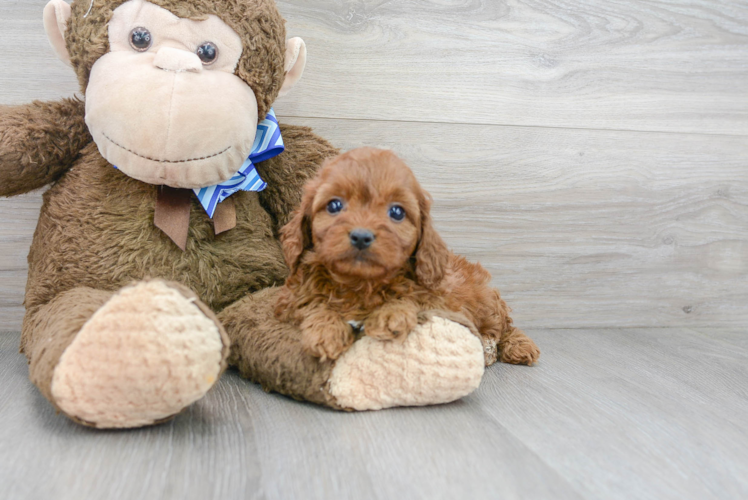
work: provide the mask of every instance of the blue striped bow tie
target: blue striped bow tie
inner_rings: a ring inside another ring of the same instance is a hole
[[[214,186],[199,188],[193,190],[200,202],[210,218],[214,215],[217,205],[233,194],[239,191],[262,191],[268,186],[260,177],[256,169],[255,164],[272,158],[282,153],[285,149],[279,125],[272,107],[265,119],[258,124],[255,140],[250,154],[237,173],[230,179]]]

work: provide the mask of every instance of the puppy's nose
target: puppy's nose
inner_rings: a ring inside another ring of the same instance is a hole
[[[375,238],[374,234],[368,229],[357,228],[353,230],[349,233],[351,245],[361,250],[368,248],[373,242]]]

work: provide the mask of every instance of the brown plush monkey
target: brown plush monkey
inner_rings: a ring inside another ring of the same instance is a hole
[[[259,123],[266,117],[274,100],[293,86],[305,68],[306,48],[300,39],[285,40],[284,22],[271,0],[81,0],[69,5],[61,0],[52,0],[44,10],[44,24],[54,50],[76,70],[85,98],[0,108],[0,197],[20,194],[49,184],[29,256],[29,272],[21,348],[30,362],[30,378],[57,409],[80,423],[103,428],[140,426],[166,420],[205,394],[230,362],[264,388],[338,408],[368,409],[407,404],[429,404],[453,400],[475,389],[483,372],[483,347],[466,326],[437,317],[425,317],[407,344],[361,341],[336,363],[322,363],[302,352],[297,329],[273,321],[274,286],[282,283],[287,273],[277,236],[300,199],[301,186],[336,149],[304,127],[280,126],[286,151],[256,164],[256,171],[268,186],[262,191],[238,191],[218,205],[212,219],[192,192],[231,180],[253,149]],[[403,372],[406,361],[421,370]]]

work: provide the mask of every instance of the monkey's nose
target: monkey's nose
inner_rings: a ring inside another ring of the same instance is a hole
[[[361,250],[368,248],[373,242],[375,238],[374,234],[368,229],[357,228],[353,230],[349,233],[350,241],[351,245]]]
[[[201,72],[203,68],[202,62],[196,54],[183,50],[170,47],[161,47],[158,51],[153,61],[154,66],[164,70],[178,72],[188,71],[191,72]]]

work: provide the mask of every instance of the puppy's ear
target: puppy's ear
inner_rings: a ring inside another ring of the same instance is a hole
[[[312,247],[311,225],[312,209],[312,204],[317,188],[317,182],[315,181],[305,187],[300,207],[295,211],[292,218],[280,231],[280,239],[285,260],[290,270],[292,276],[298,268],[303,252]]]
[[[429,193],[423,193],[419,201],[421,216],[421,234],[415,254],[416,262],[415,266],[417,281],[427,288],[435,288],[444,277],[449,257],[449,252],[446,245],[434,228],[430,214],[431,200]]]

